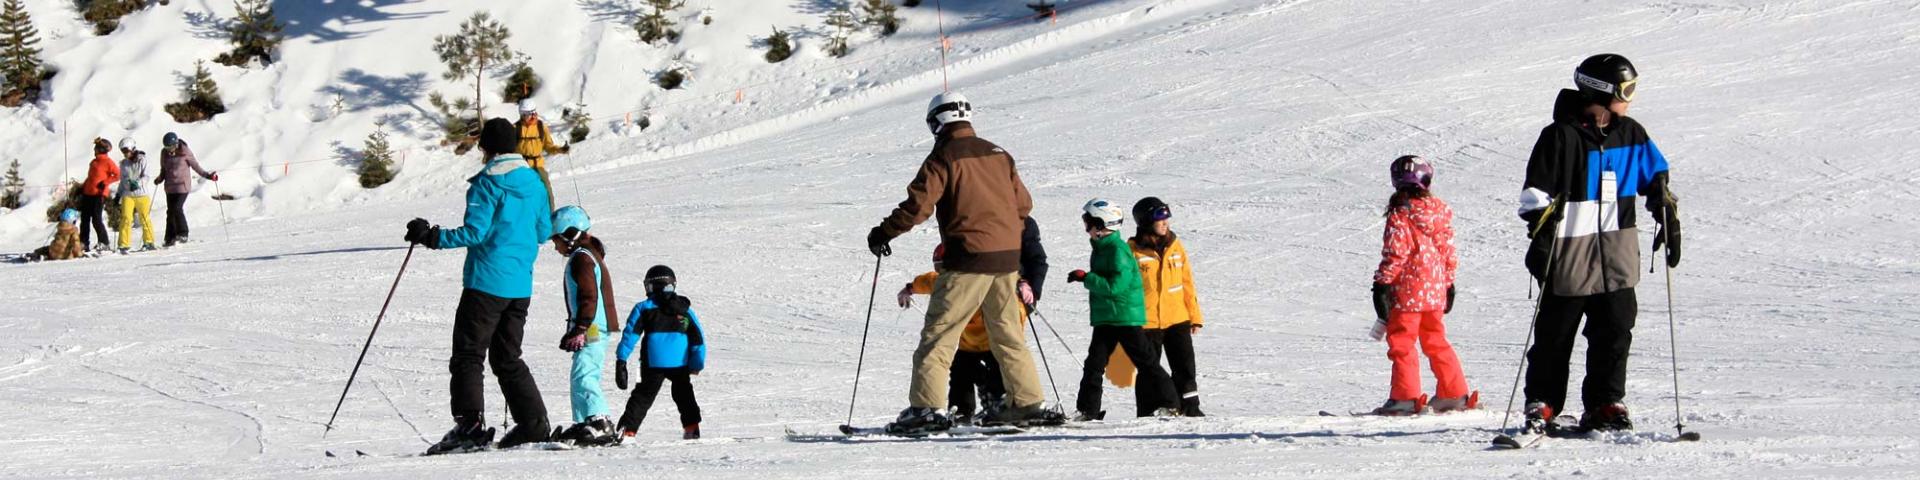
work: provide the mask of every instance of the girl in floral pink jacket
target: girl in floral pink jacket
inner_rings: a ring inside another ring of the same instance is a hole
[[[1376,340],[1384,337],[1389,345],[1388,356],[1392,363],[1390,399],[1373,413],[1384,415],[1414,415],[1430,409],[1438,413],[1477,408],[1478,393],[1469,391],[1459,361],[1445,336],[1444,315],[1452,309],[1457,258],[1453,244],[1452,211],[1448,205],[1429,191],[1434,172],[1432,164],[1420,157],[1410,155],[1397,158],[1389,167],[1395,189],[1387,209],[1381,262],[1374,277],[1373,298],[1377,319],[1372,335]],[[1422,392],[1418,361],[1414,354],[1416,341],[1429,360],[1438,385],[1434,401],[1430,402]]]

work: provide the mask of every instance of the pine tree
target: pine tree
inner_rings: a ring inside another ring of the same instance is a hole
[[[0,208],[13,209],[18,209],[25,205],[25,182],[20,173],[20,160],[13,159],[6,173],[3,186],[0,186]]]
[[[637,22],[635,28],[642,42],[650,44],[662,39],[677,43],[680,33],[672,29],[675,24],[666,14],[685,5],[685,0],[646,0],[654,11],[641,17]]]
[[[569,144],[584,141],[591,131],[591,117],[586,110],[584,104],[563,109],[562,121],[568,126],[569,134]]]
[[[772,34],[767,38],[767,43],[769,50],[765,55],[765,59],[770,63],[778,63],[791,57],[793,49],[791,35],[775,27]]]
[[[277,19],[269,0],[235,0],[236,18],[224,27],[233,46],[232,50],[217,57],[216,62],[231,66],[243,66],[256,57],[265,65],[272,65],[273,55],[284,38],[283,26]]]
[[[178,123],[189,123],[204,120],[225,112],[226,108],[219,92],[218,87],[203,61],[196,61],[195,72],[192,79],[182,89],[182,101],[165,105],[165,109]]]
[[[367,189],[376,188],[390,182],[394,177],[392,152],[386,135],[378,124],[376,129],[366,140],[358,173],[360,185]]]
[[[450,81],[462,81],[471,77],[474,85],[474,94],[471,106],[475,111],[476,116],[484,118],[483,79],[490,74],[499,74],[517,64],[523,55],[511,49],[507,42],[511,34],[507,27],[495,20],[486,11],[476,13],[460,26],[460,30],[456,34],[436,36],[433,48],[447,68],[442,77]]]
[[[470,146],[470,142],[474,141],[482,124],[482,118],[478,116],[479,111],[473,107],[471,99],[461,98],[448,101],[439,92],[429,93],[429,104],[435,108],[440,115],[445,136],[444,142],[448,144]]]
[[[125,16],[148,6],[146,0],[75,0],[75,6],[80,12],[83,19],[94,25],[95,34],[103,36],[109,34],[118,29],[120,19]]]
[[[30,17],[20,0],[5,0],[4,9],[0,9],[0,103],[16,107],[19,103],[37,99],[43,79],[43,70],[39,55],[37,32],[33,25]]]
[[[542,85],[542,80],[534,70],[523,61],[515,68],[502,89],[502,99],[507,103],[516,103],[524,99],[529,98],[539,91]]]
[[[900,20],[897,15],[897,7],[889,0],[865,0],[861,7],[865,16],[863,23],[870,26],[879,27],[881,36],[890,36],[898,32],[900,24]]]
[[[844,57],[850,53],[850,44],[849,37],[854,29],[858,28],[859,24],[854,18],[850,9],[837,9],[828,15],[826,25],[834,30],[827,40],[826,50],[828,54],[837,57]]]

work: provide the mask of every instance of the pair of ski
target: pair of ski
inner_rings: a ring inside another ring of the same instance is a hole
[[[1522,432],[1513,435],[1503,434],[1498,435],[1491,442],[1493,450],[1512,450],[1533,448],[1543,443],[1547,438],[1566,439],[1593,440],[1602,438],[1600,431],[1576,428],[1567,428],[1563,429],[1551,429],[1545,432],[1535,433]],[[1686,442],[1696,442],[1701,440],[1701,435],[1697,432],[1688,432],[1682,431],[1678,436],[1664,441],[1669,443]],[[1572,417],[1565,417],[1570,421]]]
[[[786,431],[786,438],[791,441],[832,441],[865,438],[881,438],[924,439],[932,437],[952,437],[957,438],[1011,435],[1053,430],[1085,430],[1109,428],[1118,426],[1101,422],[1068,422],[1059,425],[1029,426],[1025,427],[1010,425],[987,426],[975,425],[958,425],[947,429],[921,432],[899,433],[890,432],[884,427],[857,427],[850,425],[840,425],[838,434],[804,434],[796,432],[790,428]]]

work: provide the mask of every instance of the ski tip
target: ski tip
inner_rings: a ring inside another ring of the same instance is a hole
[[[331,458],[337,458],[337,455],[332,452],[329,450],[330,451],[325,451],[325,456]]]
[[[355,452],[357,456],[365,457],[370,455],[363,451],[359,450],[356,449]]]
[[[1677,437],[1677,441],[1692,442],[1696,442],[1701,440],[1701,435],[1697,432],[1684,432]]]
[[[850,435],[855,432],[855,428],[851,425],[843,424],[838,427],[839,431],[846,435]]]
[[[1318,416],[1329,417],[1333,417],[1340,416],[1328,411],[1323,410],[1318,412]]]
[[[1500,449],[1504,450],[1509,449],[1518,449],[1522,446],[1517,440],[1510,436],[1502,434],[1495,437],[1491,442],[1492,446],[1496,449]]]

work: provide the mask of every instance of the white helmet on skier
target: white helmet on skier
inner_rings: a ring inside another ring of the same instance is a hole
[[[129,136],[130,137],[123,137],[118,143],[118,148],[122,150],[137,150],[138,148],[134,138]]]
[[[937,95],[930,102],[927,113],[926,121],[932,133],[939,134],[945,125],[957,122],[970,122],[972,117],[972,108],[966,97],[958,92],[947,91]]]
[[[530,99],[523,99],[517,104],[519,114],[523,116],[537,114],[537,105]]]
[[[1124,223],[1124,214],[1122,209],[1117,205],[1105,199],[1096,198],[1087,202],[1083,207],[1083,220],[1089,229],[1099,227],[1111,230],[1116,229]]]

